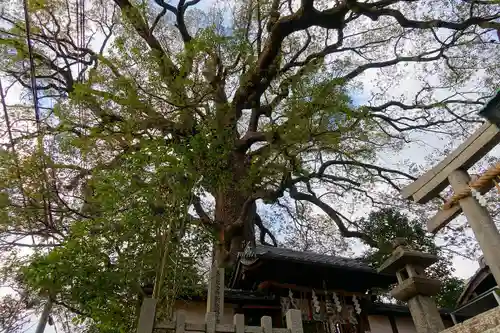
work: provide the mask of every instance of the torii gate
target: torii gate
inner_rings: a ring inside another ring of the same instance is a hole
[[[414,202],[423,204],[438,196],[441,191],[451,184],[455,194],[431,220],[427,222],[427,227],[430,232],[436,233],[463,211],[483,252],[486,261],[498,285],[500,285],[500,234],[486,208],[481,205],[471,192],[476,190],[482,194],[488,192],[494,185],[494,180],[500,173],[500,162],[476,180],[470,183],[470,177],[467,170],[483,157],[500,142],[500,129],[494,124],[487,121],[468,139],[436,166],[402,190],[402,196],[407,199],[411,198]],[[500,102],[499,98],[495,98],[482,109],[481,113],[500,112]]]

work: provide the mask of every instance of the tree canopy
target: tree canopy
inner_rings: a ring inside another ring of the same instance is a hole
[[[255,242],[256,230],[261,243],[278,243],[262,211],[278,207],[290,216],[279,221],[311,226],[308,215],[320,213],[343,239],[359,239],[372,248],[379,242],[342,210],[346,202],[363,207],[388,205],[387,196],[415,177],[418,167],[408,163],[398,168],[390,167],[379,158],[381,153],[397,155],[406,145],[426,134],[453,139],[465,134],[464,123],[480,123],[474,113],[497,88],[500,78],[497,58],[500,9],[496,1],[381,0],[377,1],[249,0],[234,2],[195,0],[173,2],[126,0],[103,1],[31,0],[25,3],[16,0],[0,6],[0,39],[3,118],[0,158],[0,248],[10,280],[32,294],[50,295],[59,307],[77,315],[76,323],[90,317],[101,331],[129,331],[133,321],[122,321],[117,329],[111,314],[130,313],[145,284],[154,283],[154,294],[169,305],[178,294],[196,287],[202,278],[194,266],[208,253],[211,240],[216,242],[215,256],[219,265],[230,266],[246,242]],[[409,84],[413,88],[399,95],[393,93],[399,85]]]

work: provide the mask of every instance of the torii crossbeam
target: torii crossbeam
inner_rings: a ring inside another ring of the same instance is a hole
[[[467,170],[483,157],[500,142],[500,131],[496,125],[487,122],[477,130],[477,131],[441,162],[432,169],[424,174],[401,191],[402,196],[407,199],[411,198],[414,202],[423,204],[438,196],[440,192],[444,190],[450,184],[449,177],[452,172],[456,170]],[[428,222],[428,230],[435,233],[460,214],[462,210],[460,205],[454,205],[448,209],[439,211],[437,215]],[[485,193],[491,189],[493,182],[491,185],[480,192]]]
[[[470,137],[436,166],[401,191],[402,196],[407,199],[411,198],[415,202],[423,204],[436,197],[450,184],[455,193],[468,191],[470,178],[467,170],[494,148],[500,141],[500,131],[497,125],[487,122]],[[468,195],[457,201],[459,202],[439,211],[428,223],[427,227],[429,231],[435,233],[446,225],[463,211],[483,252],[485,258],[498,284],[500,284],[500,234],[488,212],[473,196]],[[500,91],[480,112],[500,112]],[[477,190],[486,194],[495,184],[490,180]]]

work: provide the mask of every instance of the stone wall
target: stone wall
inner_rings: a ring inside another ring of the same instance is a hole
[[[459,324],[449,328],[440,333],[500,333],[500,307],[496,307],[490,310],[489,310]]]

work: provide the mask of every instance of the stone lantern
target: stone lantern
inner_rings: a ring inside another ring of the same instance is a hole
[[[391,294],[395,299],[407,302],[414,322],[417,333],[437,333],[443,331],[445,328],[439,312],[435,303],[431,298],[439,292],[442,283],[438,280],[427,277],[424,270],[433,264],[438,260],[437,256],[412,250],[407,247],[403,239],[396,239],[393,244],[394,250],[391,257],[384,262],[378,271],[383,273],[396,274],[398,282],[397,286],[391,290]]]

